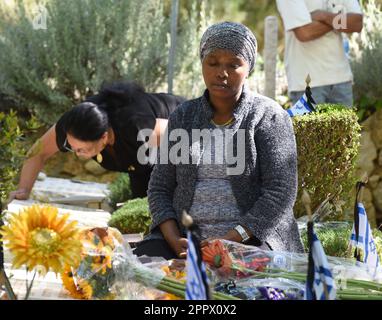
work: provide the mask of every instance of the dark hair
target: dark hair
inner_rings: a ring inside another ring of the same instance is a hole
[[[68,133],[78,139],[84,141],[95,141],[99,140],[102,136],[108,129],[110,125],[108,116],[107,112],[97,105],[93,103],[89,102],[83,102],[73,107],[70,111],[66,113],[65,118],[65,122],[64,129],[66,133]]]
[[[88,98],[82,103],[75,106],[65,114],[65,132],[71,134],[76,138],[83,141],[94,141],[99,140],[112,124],[113,114],[119,109],[126,107],[137,99],[139,99],[140,95],[145,93],[144,88],[133,82],[120,81],[107,84],[103,84],[98,94]]]
[[[140,98],[138,97],[145,93],[145,91],[143,87],[134,82],[122,81],[117,81],[107,84],[103,84],[100,89],[98,95],[89,98],[85,101],[90,101],[103,106],[107,110],[112,112],[117,109],[125,107]]]

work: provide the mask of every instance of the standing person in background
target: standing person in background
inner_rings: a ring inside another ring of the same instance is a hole
[[[353,77],[349,62],[344,49],[342,34],[348,34],[361,31],[363,18],[361,9],[357,0],[277,0],[277,6],[283,21],[285,30],[285,54],[284,61],[287,75],[289,96],[293,104],[303,95],[306,86],[305,81],[308,73],[312,80],[311,87],[313,96],[316,103],[336,103],[343,104],[349,107],[353,107],[353,92],[352,87]]]

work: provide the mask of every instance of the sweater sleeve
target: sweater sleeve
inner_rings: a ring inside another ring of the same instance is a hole
[[[293,208],[297,193],[297,155],[295,137],[291,120],[288,114],[284,110],[280,110],[275,113],[265,115],[257,130],[255,132],[255,141],[258,154],[261,177],[261,194],[250,210],[246,214],[241,217],[241,224],[248,227],[259,240],[264,241],[278,224],[285,215],[293,214]]]
[[[160,163],[160,154],[165,152],[169,155],[170,143],[163,139],[162,139],[157,156],[157,162],[152,172],[147,192],[148,196],[149,208],[152,218],[152,223],[150,229],[151,232],[162,223],[170,219],[175,219],[177,222],[177,215],[173,207],[173,196],[176,185],[176,166],[169,161],[166,163]],[[168,137],[168,133],[173,129],[177,127],[180,118],[179,109],[170,115],[166,131],[163,137]],[[169,144],[167,148],[167,143]]]

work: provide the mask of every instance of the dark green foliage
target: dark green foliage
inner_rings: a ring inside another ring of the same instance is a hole
[[[20,140],[22,136],[22,131],[19,125],[16,113],[12,111],[8,114],[0,113],[0,201],[3,205],[7,199],[10,191],[15,190],[15,185],[14,181],[19,169],[25,153],[23,146]]]
[[[108,223],[109,226],[116,228],[123,234],[132,233],[142,233],[147,234],[151,223],[151,217],[148,205],[147,198],[139,198],[130,200],[119,209],[113,213],[111,218]]]
[[[353,204],[355,181],[357,177],[354,176],[355,162],[360,142],[360,127],[356,113],[352,110],[338,105],[322,105],[318,107],[320,112],[294,117],[293,121],[296,137],[298,156],[298,195],[294,210],[296,218],[306,214],[301,199],[303,187],[307,190],[311,197],[313,211],[326,198],[329,193],[333,194],[341,188],[343,189],[336,202],[339,206],[342,200],[345,205],[342,209],[350,208]],[[340,219],[344,218],[341,213],[335,218]]]
[[[118,178],[111,183],[110,183],[108,187],[110,191],[109,199],[110,205],[113,209],[116,209],[118,203],[122,203],[127,201],[127,200],[131,199],[132,195],[130,186],[130,182],[129,175],[126,173],[122,173],[117,177]]]
[[[33,7],[37,1],[28,1],[28,5],[23,1],[18,1],[13,11],[6,6],[0,5],[0,92],[19,109],[27,109],[46,124],[53,124],[61,114],[86,97],[97,91],[103,82],[123,79],[136,81],[145,87],[147,91],[164,91],[167,78],[168,57],[169,47],[170,18],[164,9],[164,3],[160,0],[49,0],[44,5],[48,13],[46,29],[33,29],[31,21],[34,15]],[[193,73],[193,65],[197,59],[195,53],[196,47],[189,48],[202,31],[205,12],[196,11],[191,14],[185,29],[179,24],[178,50],[182,55],[175,65],[175,78],[186,71]],[[194,79],[186,78],[182,75],[182,92],[193,92],[195,86]],[[198,2],[193,0],[189,3]]]

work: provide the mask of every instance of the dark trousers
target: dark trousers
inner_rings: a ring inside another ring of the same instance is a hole
[[[176,259],[178,258],[176,254],[171,248],[168,244],[166,240],[162,239],[158,239],[156,240],[152,240],[142,241],[136,244],[136,247],[133,253],[137,256],[148,255],[146,256],[155,257],[162,257],[166,259],[167,260]]]
[[[151,170],[143,171],[145,172],[136,173],[132,171],[128,172],[130,180],[130,185],[132,194],[132,198],[142,198],[147,197],[147,191],[152,169]]]

